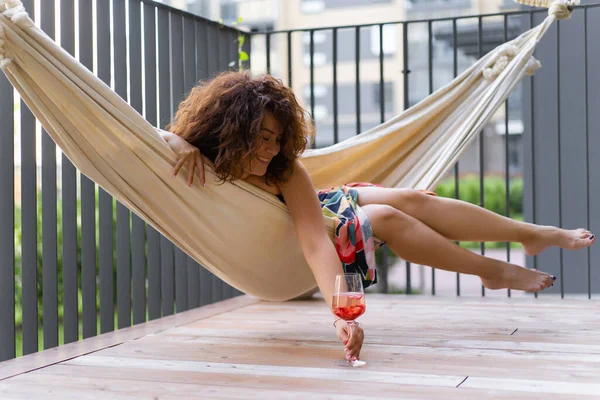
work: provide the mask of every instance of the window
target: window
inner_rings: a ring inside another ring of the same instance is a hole
[[[443,8],[447,9],[456,8],[471,7],[472,3],[472,0],[407,0],[407,8],[410,12],[410,10],[420,11],[425,10],[431,10]]]
[[[210,18],[210,3],[205,0],[187,0],[187,10],[192,13],[206,18]]]
[[[305,13],[318,13],[328,9],[343,8],[347,7],[364,6],[364,7],[379,3],[392,3],[393,0],[302,0],[301,5],[301,11]]]
[[[313,90],[315,101],[315,120],[320,120],[326,117],[333,117],[333,86],[330,84],[315,84]],[[360,86],[361,100],[361,115],[373,114],[379,115],[381,106],[380,97],[380,82],[362,82]],[[355,115],[356,111],[356,88],[355,84],[349,83],[338,84],[337,102],[338,104],[338,115]],[[394,112],[394,86],[393,82],[384,82],[384,99],[385,105],[384,110],[387,114]],[[302,94],[308,109],[310,106],[310,99],[311,87],[308,85],[303,88]]]
[[[221,6],[221,17],[225,23],[229,24],[237,20],[237,4],[235,3],[222,3]]]
[[[330,29],[323,31],[317,31],[313,33],[314,55],[314,66],[320,66],[333,63],[333,33]],[[379,26],[375,26],[360,29],[360,54],[359,56],[361,60],[379,58],[380,38]],[[338,46],[337,49],[337,61],[340,62],[356,61],[356,32],[354,28],[338,30],[337,37]],[[396,25],[384,25],[383,32],[383,46],[384,56],[392,56],[397,53],[397,29]],[[303,61],[305,66],[310,66],[310,35],[307,31],[303,36],[303,44],[304,50]]]
[[[383,51],[384,55],[392,55],[396,53],[397,49],[397,33],[395,25],[384,25],[381,33],[379,26],[372,26],[371,29],[370,36],[371,52],[375,55],[379,56],[380,46],[380,40],[383,45]]]

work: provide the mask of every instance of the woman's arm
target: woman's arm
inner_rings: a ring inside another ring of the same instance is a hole
[[[212,167],[212,163],[203,155],[197,147],[189,143],[184,139],[168,131],[160,131],[161,136],[167,143],[173,151],[177,154],[178,158],[177,162],[173,170],[173,176],[176,176],[183,165],[187,165],[189,173],[188,178],[188,185],[191,186],[193,182],[194,171],[197,171],[198,176],[201,186],[205,186],[205,177],[204,164],[206,163]]]
[[[291,177],[281,188],[282,193],[291,215],[297,235],[305,257],[314,276],[321,292],[331,311],[332,308],[333,294],[336,275],[344,272],[341,263],[334,246],[328,235],[324,222],[320,204],[310,177],[304,166],[297,160],[294,165]],[[359,358],[364,336],[362,329],[358,325],[345,323],[341,321],[336,324],[337,335],[346,347],[347,359]]]
[[[319,201],[309,175],[305,168],[300,161],[296,161],[290,179],[280,188],[291,215],[297,235],[305,257],[308,263],[327,304],[331,309],[334,285],[336,275],[344,272],[333,244],[330,239],[325,226]]]

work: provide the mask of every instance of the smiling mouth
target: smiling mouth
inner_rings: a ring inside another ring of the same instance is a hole
[[[268,165],[270,163],[270,159],[261,157],[260,156],[256,156],[257,159],[262,163],[266,165]]]

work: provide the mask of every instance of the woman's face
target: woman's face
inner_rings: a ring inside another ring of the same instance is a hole
[[[251,175],[262,176],[266,174],[267,168],[272,159],[280,152],[280,142],[282,134],[282,130],[278,122],[271,113],[267,112],[264,116],[258,138],[259,145],[256,151],[252,156],[250,170],[246,171]]]

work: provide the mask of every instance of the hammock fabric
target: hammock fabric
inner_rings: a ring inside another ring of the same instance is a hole
[[[0,1],[0,66],[11,83],[59,147],[79,170],[214,274],[241,291],[265,300],[287,300],[308,292],[317,286],[298,242],[288,210],[276,197],[243,181],[221,184],[207,167],[207,188],[187,187],[184,177],[172,179],[171,172],[177,158],[156,129],[99,79],[36,27],[18,0]],[[452,166],[524,75],[533,73],[539,64],[532,56],[535,46],[554,21],[570,15],[571,1],[560,0],[551,4],[549,15],[541,24],[487,54],[449,84],[395,118],[350,139],[326,148],[306,151],[302,158],[317,188],[324,188],[348,182],[370,182],[391,187],[432,189]],[[331,236],[333,227],[331,219],[324,217]]]

